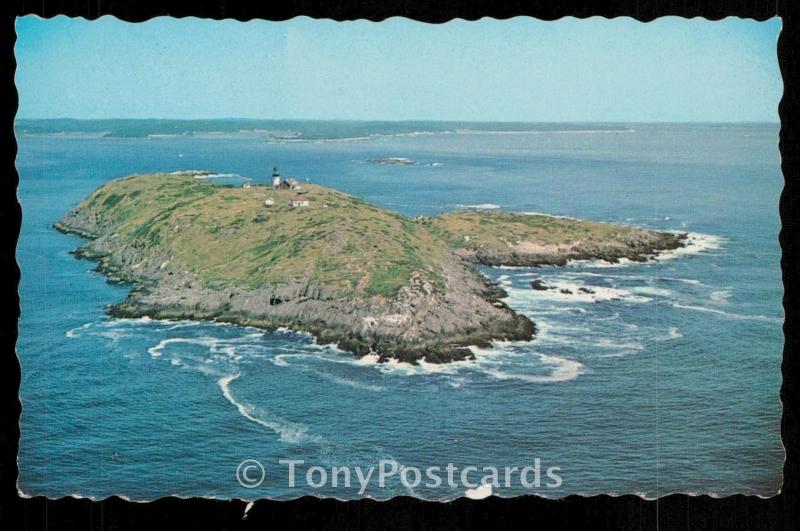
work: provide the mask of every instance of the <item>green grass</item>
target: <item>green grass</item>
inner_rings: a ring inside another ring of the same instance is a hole
[[[316,186],[305,186],[312,207],[294,208],[288,206],[292,191],[276,192],[269,187],[255,186],[249,189],[219,187],[188,176],[154,174],[134,176],[111,182],[91,196],[79,206],[113,222],[113,231],[145,255],[168,254],[178,266],[193,273],[206,284],[254,287],[288,282],[294,279],[306,279],[326,285],[371,295],[391,297],[416,273],[441,288],[441,261],[447,256],[447,246],[438,237],[406,218],[378,208],[345,194]],[[276,203],[268,208],[263,203],[268,196]]]
[[[364,295],[392,297],[416,274],[440,291],[444,289],[443,262],[450,258],[450,248],[503,249],[523,241],[541,244],[563,244],[572,242],[616,239],[634,229],[609,224],[503,212],[454,212],[437,217],[414,220],[369,204],[360,199],[336,191],[312,185],[304,186],[311,204],[310,208],[293,208],[287,205],[295,191],[274,192],[270,186],[254,186],[248,189],[218,186],[186,175],[151,174],[131,176],[106,184],[81,203],[78,207],[111,223],[113,233],[146,257],[159,260],[168,255],[174,266],[190,272],[205,285],[253,287],[306,280]],[[276,202],[271,207],[263,206],[269,196]]]
[[[623,237],[636,229],[612,224],[540,215],[531,215],[506,212],[474,212],[452,212],[433,218],[425,218],[420,223],[442,238],[452,247],[491,250],[506,250],[510,244],[528,242],[543,245],[562,245],[577,242],[600,242]]]

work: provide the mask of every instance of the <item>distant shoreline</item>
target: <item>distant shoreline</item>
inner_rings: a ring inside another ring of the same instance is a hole
[[[639,126],[694,126],[725,127],[730,126],[779,127],[779,123],[766,122],[738,123],[720,123],[688,122],[684,123],[610,122],[557,122],[547,123],[525,122],[415,121],[308,120],[215,119],[203,120],[139,119],[110,119],[94,120],[72,119],[30,119],[18,118],[13,126],[18,135],[76,136],[108,138],[127,138],[152,139],[182,137],[215,138],[259,138],[271,142],[309,142],[366,140],[383,137],[440,134],[468,135],[473,134],[561,134],[632,133]]]

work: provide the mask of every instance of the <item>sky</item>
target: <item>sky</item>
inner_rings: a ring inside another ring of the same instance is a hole
[[[782,83],[775,50],[782,22],[777,18],[764,22],[729,18],[719,21],[667,17],[645,24],[629,18],[544,21],[523,17],[506,20],[452,21],[438,26],[394,17],[383,22],[315,20],[303,17],[284,22],[157,18],[137,25],[106,16],[93,22],[61,16],[47,20],[29,16],[17,19],[16,71],[20,118],[232,118],[580,122],[777,122]]]

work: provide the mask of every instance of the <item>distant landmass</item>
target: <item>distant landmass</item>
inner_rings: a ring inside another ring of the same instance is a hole
[[[274,141],[300,141],[358,139],[386,135],[404,135],[453,132],[479,132],[584,131],[627,132],[631,128],[622,124],[578,124],[505,122],[377,121],[224,119],[204,120],[133,119],[81,120],[64,118],[60,119],[18,119],[15,123],[16,134],[79,135],[92,135],[113,138],[148,138],[207,135],[251,135]]]
[[[277,179],[272,185],[221,186],[202,179],[206,172],[179,172],[129,176],[109,183],[98,189],[55,225],[58,230],[91,239],[76,251],[77,256],[99,261],[99,267],[111,280],[133,283],[128,299],[109,310],[115,316],[215,320],[271,329],[282,327],[308,331],[325,343],[333,343],[357,355],[378,354],[381,360],[444,362],[472,357],[470,345],[486,346],[493,340],[530,340],[535,334],[534,323],[501,302],[506,294],[479,272],[473,264],[526,266],[561,265],[574,259],[646,260],[659,251],[683,246],[683,235],[545,215],[482,211],[454,212],[435,217],[408,218],[331,189]]]

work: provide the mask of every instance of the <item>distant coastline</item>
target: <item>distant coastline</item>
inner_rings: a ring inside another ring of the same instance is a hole
[[[575,133],[598,132],[618,133],[631,132],[631,126],[623,124],[573,123],[475,122],[441,121],[403,121],[289,120],[227,119],[195,120],[143,119],[113,119],[91,120],[62,118],[58,119],[16,119],[15,130],[18,134],[35,135],[88,135],[109,138],[164,138],[180,136],[239,136],[254,137],[276,142],[361,140],[383,136],[399,136],[433,134],[472,134],[477,133],[500,134],[523,134],[556,132]]]

